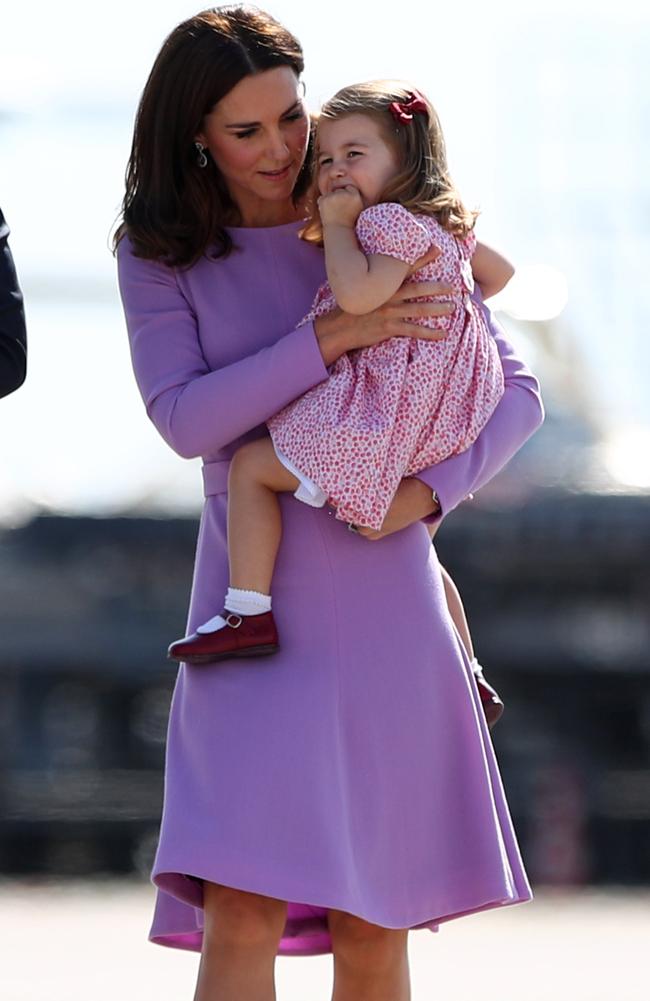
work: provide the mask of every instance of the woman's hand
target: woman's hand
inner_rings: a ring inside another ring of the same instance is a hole
[[[442,252],[441,248],[433,245],[429,250],[412,265],[408,271],[408,275],[411,276],[426,265],[434,262],[439,257]]]
[[[361,315],[347,314],[338,309],[314,320],[314,328],[325,364],[330,365],[340,356],[350,350],[373,346],[395,336],[417,337],[422,339],[441,340],[447,331],[413,324],[415,318],[443,318],[453,312],[455,304],[448,302],[422,301],[431,297],[453,295],[453,290],[448,286],[433,281],[422,282],[407,282],[384,304],[371,312]]]
[[[440,510],[439,504],[433,499],[431,489],[422,481],[413,476],[402,479],[380,530],[375,530],[365,527],[358,527],[358,533],[371,541],[375,541],[400,530],[416,522],[429,515],[437,514]],[[426,525],[432,538],[438,528],[438,524]]]

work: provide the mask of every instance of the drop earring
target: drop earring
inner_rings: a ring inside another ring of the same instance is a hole
[[[195,141],[194,145],[197,151],[197,163],[200,168],[206,168],[208,161],[205,151],[205,147],[199,141]]]

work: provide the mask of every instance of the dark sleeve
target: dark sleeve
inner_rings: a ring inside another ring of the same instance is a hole
[[[22,385],[25,379],[27,350],[25,319],[22,295],[20,290],[12,257],[8,244],[9,229],[0,209],[0,397],[4,397]]]

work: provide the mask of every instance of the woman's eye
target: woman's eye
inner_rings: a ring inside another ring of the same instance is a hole
[[[235,133],[236,137],[240,139],[248,138],[254,134],[256,130],[254,129],[250,129],[239,133]]]
[[[304,117],[303,111],[298,111],[290,115],[286,116],[285,121],[296,121]]]

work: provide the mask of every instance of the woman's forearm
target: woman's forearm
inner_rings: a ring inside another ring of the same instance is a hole
[[[437,493],[443,517],[452,510],[471,493],[479,489],[500,471],[543,422],[544,412],[538,382],[507,340],[501,327],[486,309],[486,318],[497,343],[504,371],[505,392],[494,413],[477,439],[468,449],[418,473],[416,477]]]
[[[343,314],[339,309],[333,312],[316,318],[313,323],[313,328],[325,366],[333,364],[337,359],[355,346],[352,334],[350,316]]]
[[[307,324],[281,337],[274,343],[221,368],[210,370],[199,341],[195,316],[178,286],[173,269],[132,256],[127,246],[122,244],[118,249],[119,280],[129,333],[132,362],[139,388],[149,416],[163,438],[180,455],[187,458],[214,455],[252,429],[263,423],[294,399],[329,376],[311,324]]]

